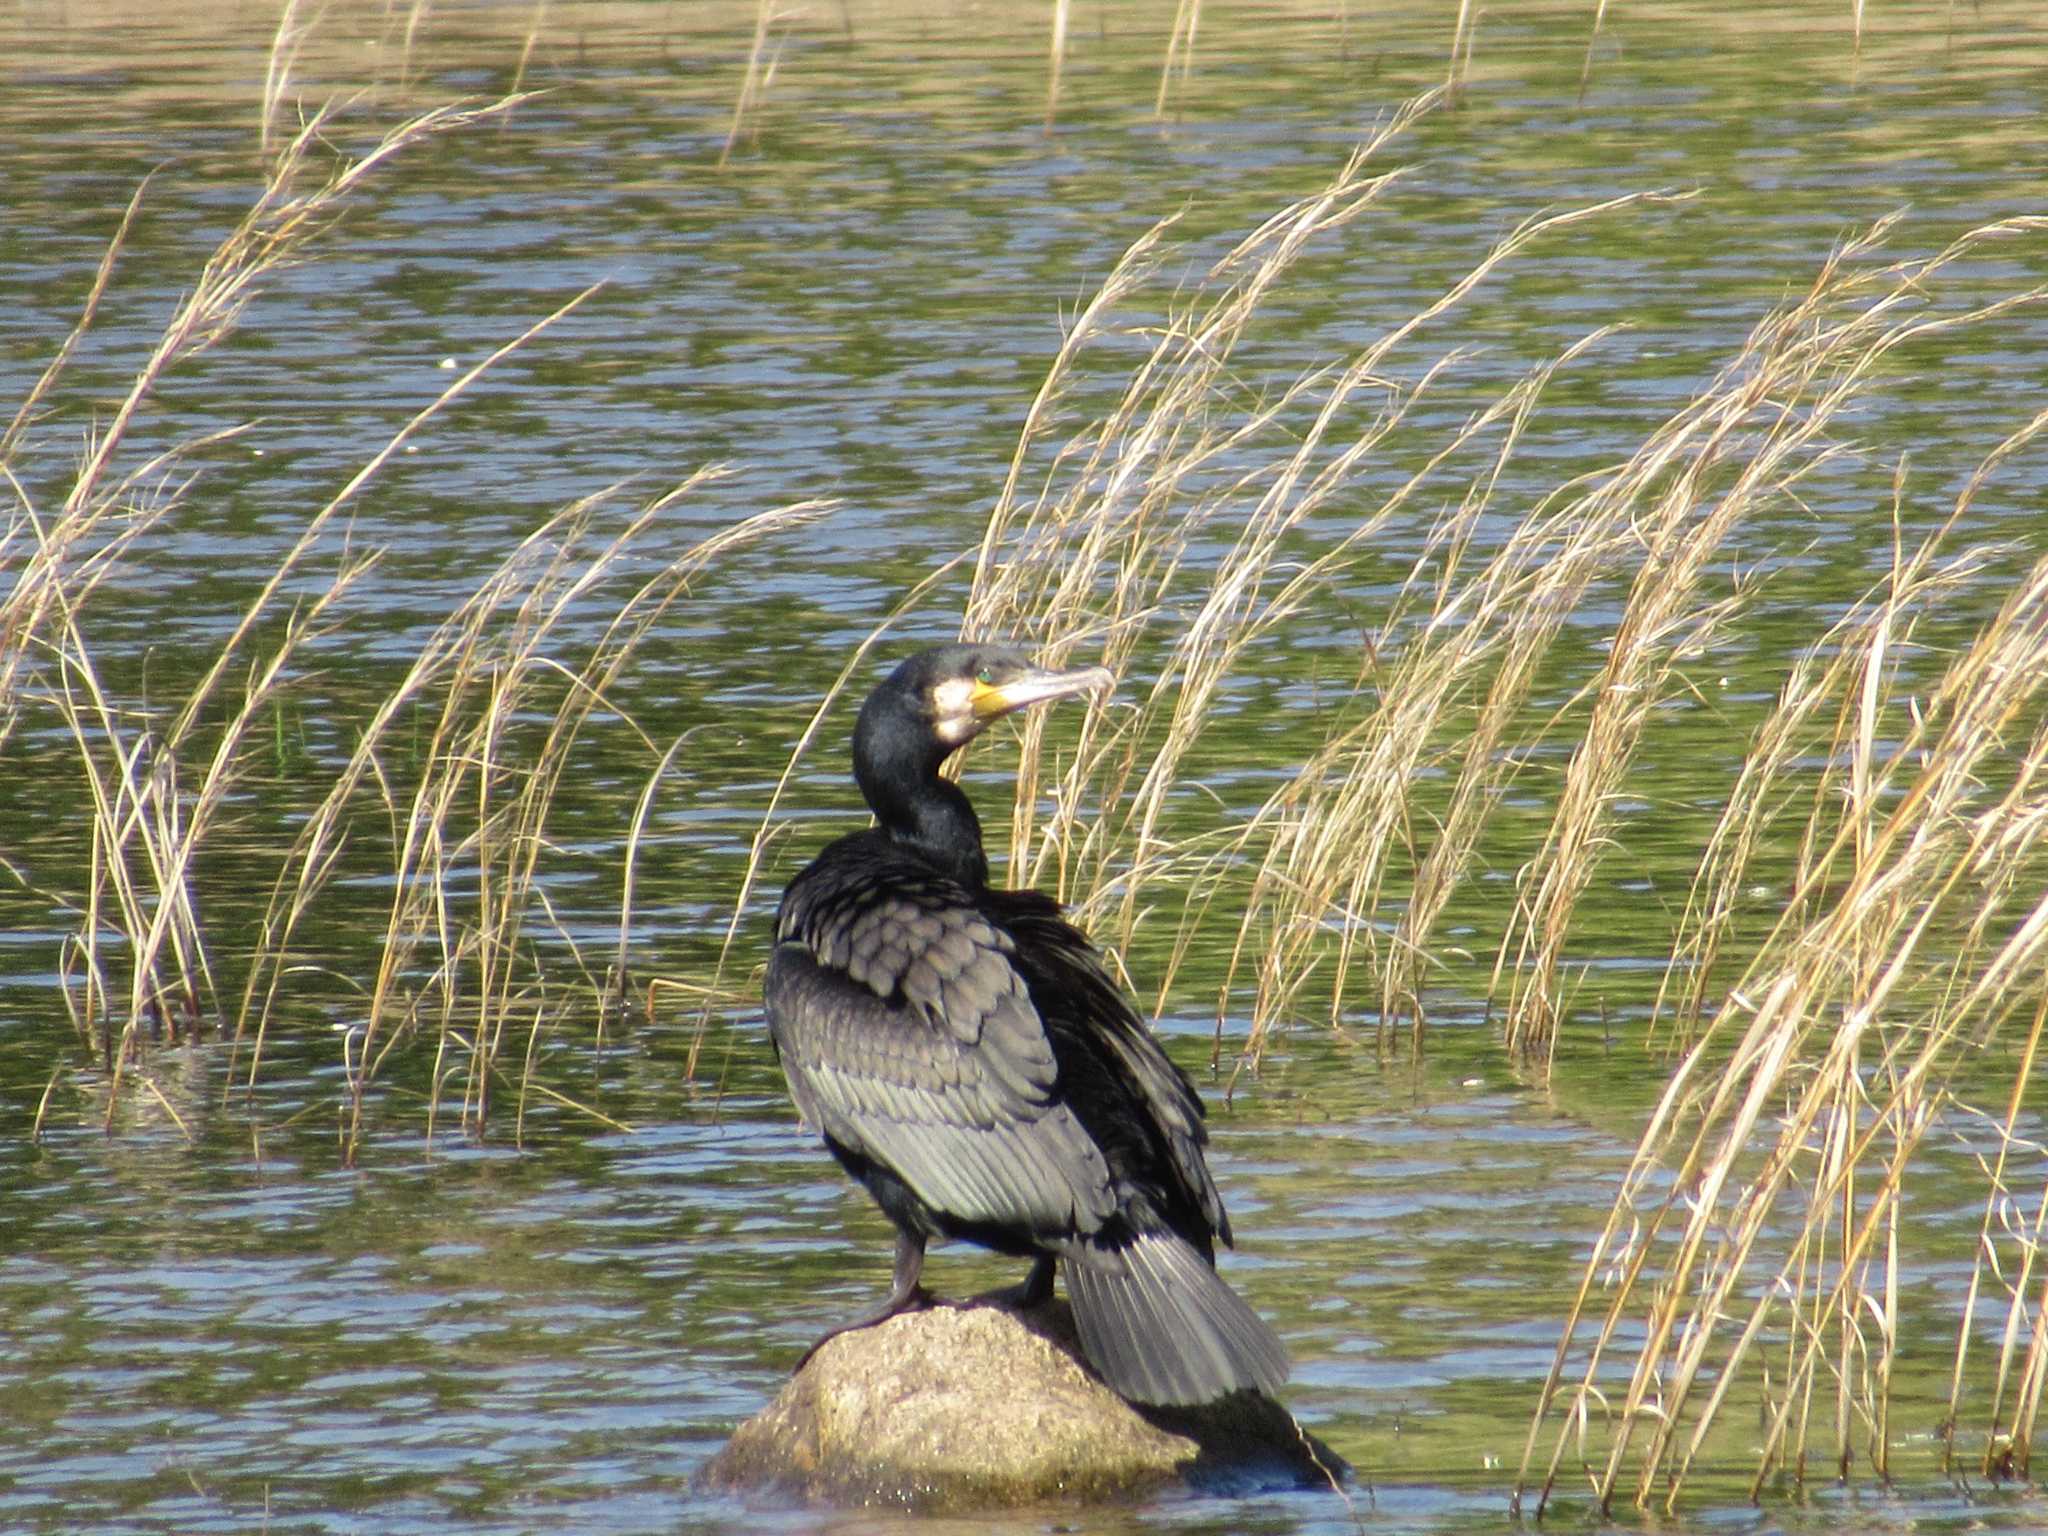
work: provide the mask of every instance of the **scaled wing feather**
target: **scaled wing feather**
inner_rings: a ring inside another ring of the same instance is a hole
[[[921,902],[914,891],[885,900],[810,911],[809,933],[785,931],[771,958],[765,990],[771,1028],[799,1109],[831,1140],[892,1170],[927,1205],[960,1221],[1024,1225],[1049,1237],[1097,1226],[1116,1209],[1103,1154],[1055,1092],[1057,1068],[1046,1033],[999,934],[978,917],[944,907],[942,891]]]

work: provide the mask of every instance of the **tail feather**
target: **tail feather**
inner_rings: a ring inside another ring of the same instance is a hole
[[[1133,1401],[1162,1406],[1190,1406],[1242,1389],[1277,1390],[1289,1375],[1289,1362],[1280,1340],[1192,1246],[1170,1233],[1142,1234],[1119,1248],[1088,1246],[1067,1253],[1063,1267],[1082,1347],[1091,1364],[1114,1390]]]

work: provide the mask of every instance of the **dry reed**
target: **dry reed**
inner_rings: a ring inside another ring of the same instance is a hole
[[[1050,133],[1055,126],[1067,51],[1071,0],[1054,0],[1050,34],[1047,96],[1044,124],[1045,132]]]
[[[559,1096],[533,1073],[539,1041],[567,1015],[602,1018],[607,988],[551,909],[542,878],[557,792],[597,711],[616,717],[664,768],[675,760],[641,733],[612,694],[641,642],[694,580],[742,546],[810,518],[817,503],[774,509],[708,533],[649,576],[614,591],[686,495],[723,471],[705,469],[606,532],[611,487],[546,518],[420,646],[278,858],[270,904],[255,941],[224,958],[201,917],[195,877],[262,748],[262,732],[310,670],[309,651],[332,643],[379,556],[354,539],[349,516],[378,471],[490,370],[592,296],[588,289],[452,380],[317,507],[263,575],[182,697],[153,705],[108,682],[89,642],[91,609],[103,585],[173,526],[203,452],[241,428],[129,453],[130,426],[183,362],[226,339],[269,278],[305,257],[374,170],[419,141],[507,111],[520,97],[479,109],[443,106],[401,123],[360,154],[317,165],[334,120],[317,112],[273,154],[254,202],[212,254],[49,512],[11,467],[35,424],[63,405],[66,368],[105,300],[142,188],[102,260],[75,325],[0,437],[0,465],[15,501],[1,553],[13,578],[0,605],[0,745],[27,716],[54,718],[70,742],[89,816],[90,850],[78,891],[49,893],[82,915],[61,960],[67,1005],[105,1067],[110,1124],[125,1075],[151,1041],[233,1030],[241,1080],[254,1084],[273,1017],[290,978],[333,969],[304,959],[304,935],[350,844],[365,848],[390,829],[390,898],[376,971],[342,1040],[351,1091],[341,1113],[344,1154],[352,1158],[365,1133],[365,1094],[395,1047],[425,1019],[435,1024],[429,1134],[447,1096],[465,1131],[480,1132],[501,1079],[517,1083],[516,1136],[532,1096]],[[268,133],[299,37],[288,12],[278,30],[262,119]],[[567,986],[549,980],[530,929],[552,930],[574,976]],[[423,752],[409,760],[393,728],[431,720]],[[619,927],[628,930],[637,824],[629,844]],[[580,636],[594,612],[607,615],[593,640]]]
[[[1520,1485],[1540,1509],[1575,1461],[1600,1503],[1673,1504],[1734,1399],[1764,1425],[1752,1493],[1774,1475],[1804,1478],[1811,1433],[1827,1433],[1829,1473],[1845,1477],[1860,1458],[1881,1478],[1894,1470],[1890,1413],[1902,1310],[1900,1273],[1921,1237],[1904,1197],[1933,1140],[1973,1147],[1988,1190],[1970,1295],[1957,1322],[1943,1449],[1956,1457],[1980,1298],[2002,1295],[2005,1311],[1975,1463],[1987,1474],[2021,1476],[2042,1386],[2039,1346],[2048,1318],[2029,1281],[2044,1200],[2021,1216],[2006,1167],[2013,1152],[2039,1157],[2026,1128],[2048,950],[2048,708],[2048,560],[2038,562],[1930,689],[1915,691],[1904,666],[1918,631],[1993,552],[1952,545],[1999,467],[2048,428],[2044,412],[1999,446],[1928,536],[1896,542],[1890,579],[1829,629],[1794,668],[1775,710],[1761,728],[1701,864],[1663,996],[1682,1054],[1584,1272],[1526,1449]],[[1766,352],[1829,379],[1812,412],[1863,385],[1888,352],[1934,330],[1979,323],[2044,296],[2035,291],[1945,317],[1920,312],[1947,269],[1991,246],[2048,230],[2041,220],[2012,220],[1973,231],[1931,260],[1852,272],[1833,262]],[[1740,895],[1763,848],[1788,840],[1798,851],[1789,899],[1769,932],[1738,960]],[[2023,1034],[2001,1116],[1971,1109],[1981,1062],[2013,1030]],[[1548,1420],[1558,1421],[1548,1460],[1537,1449]]]
[[[1154,117],[1163,117],[1177,75],[1181,92],[1185,95],[1200,26],[1201,14],[1200,0],[1177,0],[1173,23],[1161,69],[1159,86],[1154,105]]]
[[[1559,624],[1589,590],[1622,588],[1602,665],[1536,738],[1574,732],[1537,850],[1521,872],[1493,969],[1509,1047],[1545,1060],[1556,1046],[1570,927],[1614,842],[1613,811],[1658,706],[1685,685],[1679,667],[1739,613],[1752,584],[1707,576],[1737,529],[1842,457],[1836,428],[1906,347],[2040,302],[2033,289],[1974,305],[1942,301],[1951,271],[2048,226],[2029,218],[1983,226],[1929,259],[1883,264],[1890,219],[1832,253],[1807,291],[1765,319],[1720,374],[1618,466],[1558,487],[1482,558],[1472,533],[1554,374],[1596,337],[1528,373],[1380,499],[1350,503],[1336,532],[1307,518],[1388,446],[1451,356],[1389,381],[1386,357],[1415,330],[1403,325],[1350,361],[1248,399],[1230,363],[1253,315],[1306,240],[1367,211],[1391,183],[1358,159],[1322,194],[1286,209],[1221,261],[1161,325],[1114,408],[1043,455],[1037,451],[1088,350],[1164,262],[1164,226],[1145,235],[1077,319],[1036,403],[979,551],[967,631],[1027,636],[1048,654],[1150,669],[1133,702],[1087,713],[1058,764],[1042,760],[1043,723],[1029,722],[1011,834],[1013,880],[1055,886],[1117,948],[1156,911],[1181,913],[1161,996],[1196,935],[1234,917],[1239,938],[1217,1017],[1237,1017],[1247,968],[1253,1059],[1269,1027],[1320,986],[1338,1025],[1362,995],[1417,1027],[1435,925],[1528,741],[1527,700]],[[1669,1038],[1686,1047],[1584,1276],[1531,1439],[1523,1482],[1539,1505],[1603,1419],[1607,1449],[1578,1453],[1598,1501],[1675,1502],[1732,1399],[1755,1400],[1766,1430],[1755,1478],[1804,1476],[1811,1429],[1825,1421],[1836,1475],[1860,1455],[1889,1475],[1903,1266],[1916,1236],[1901,1197],[1932,1135],[1971,1147],[1987,1186],[1970,1305],[1956,1332],[1946,1439],[1978,1415],[1970,1459],[1986,1473],[2023,1477],[2048,1365],[2048,1312],[2035,1262],[2048,1188],[2021,1205],[2014,1173],[2039,1166],[2029,1082],[2043,1024],[2048,812],[2048,560],[2037,566],[1935,687],[1915,693],[1899,663],[1918,627],[1998,553],[1960,540],[1971,506],[2048,423],[2044,412],[1999,447],[1928,536],[1899,542],[1886,583],[1816,639],[1758,733],[1703,857],[1659,1003]],[[1359,701],[1297,773],[1247,816],[1192,813],[1196,752],[1228,682],[1266,632],[1320,603],[1366,539],[1470,445],[1491,453],[1426,528],[1357,677]],[[1758,857],[1803,805],[1791,899],[1762,940],[1738,927]],[[1971,1063],[2017,1031],[2000,1112],[1974,1111],[1963,1086]],[[1438,316],[1530,240],[1604,205],[1525,225],[1426,314]],[[1378,405],[1363,433],[1331,442],[1338,405],[1368,389]],[[1417,805],[1424,770],[1451,768],[1454,785],[1438,810]],[[1186,569],[1193,536],[1229,537],[1197,579]],[[1995,1335],[1975,1331],[1981,1302],[2001,1309]],[[1909,480],[1902,465],[1894,491],[1902,531]],[[1043,487],[1028,506],[1019,492],[1034,465]],[[1535,1456],[1544,1425],[1556,1430],[1547,1465]]]
[[[617,680],[649,632],[700,575],[746,544],[799,524],[823,510],[816,502],[772,509],[711,533],[609,605],[610,617],[595,640],[582,644],[563,634],[685,497],[725,472],[712,467],[643,505],[616,533],[602,534],[598,513],[617,488],[608,488],[555,513],[534,530],[424,642],[401,682],[381,700],[327,794],[307,820],[283,863],[242,1003],[240,1026],[253,1047],[245,1071],[253,1081],[294,940],[328,883],[359,818],[393,828],[393,892],[364,1016],[350,1029],[351,1091],[343,1135],[350,1157],[364,1136],[365,1092],[393,1050],[429,1021],[438,1044],[429,1129],[448,1082],[463,1130],[476,1135],[485,1124],[514,1024],[532,1014],[526,1049],[566,1011],[595,1016],[624,990],[622,937],[620,971],[604,982],[584,965],[574,940],[557,932],[584,985],[553,989],[525,931],[537,919],[558,930],[540,879],[550,814],[584,728],[597,709],[615,715],[658,760],[640,814],[681,743],[661,751],[612,696]],[[408,791],[405,771],[389,762],[398,726],[422,713],[432,721]],[[630,925],[630,869],[638,830],[630,838],[619,926]],[[517,1076],[522,1096],[535,1091],[529,1072]]]
[[[1246,405],[1232,357],[1259,308],[1310,242],[1367,211],[1399,173],[1368,174],[1373,157],[1436,100],[1425,97],[1392,120],[1327,189],[1269,220],[1234,249],[1165,323],[1145,330],[1152,347],[1113,410],[1055,450],[1036,504],[1020,506],[1021,483],[1087,349],[1155,271],[1166,225],[1141,238],[1075,322],[1026,422],[1018,453],[981,542],[966,630],[1029,636],[1058,658],[1081,643],[1120,671],[1142,654],[1154,670],[1143,699],[1119,715],[1090,714],[1054,793],[1055,815],[1039,827],[1038,721],[1029,722],[1012,838],[1014,879],[1050,881],[1089,912],[1111,943],[1126,944],[1149,900],[1173,888],[1182,910],[1177,955],[1226,888],[1240,935],[1218,1010],[1228,1014],[1240,966],[1252,968],[1252,1053],[1321,971],[1333,1020],[1347,1009],[1353,964],[1368,959],[1380,970],[1386,1009],[1414,1011],[1430,928],[1465,866],[1505,766],[1496,746],[1520,710],[1548,644],[1589,584],[1633,556],[1632,500],[1623,477],[1560,489],[1490,556],[1472,554],[1473,535],[1548,383],[1599,338],[1591,336],[1526,376],[1442,441],[1410,454],[1418,462],[1375,502],[1327,517],[1364,471],[1393,456],[1418,404],[1460,360],[1455,349],[1414,360],[1418,332],[1445,317],[1528,246],[1581,221],[1669,199],[1632,197],[1527,220],[1445,293],[1341,365],[1312,372]],[[1378,688],[1379,707],[1351,718],[1251,815],[1193,842],[1169,837],[1169,806],[1193,788],[1190,769],[1228,680],[1267,638],[1317,608],[1383,533],[1432,494],[1444,502],[1365,653],[1392,670]],[[1405,853],[1423,866],[1393,942],[1397,960],[1375,953],[1391,856],[1405,848],[1414,780],[1448,753],[1468,765],[1430,854]],[[1228,530],[1230,542],[1212,569],[1190,574],[1184,556],[1194,536]],[[1480,465],[1451,493],[1443,483],[1474,454]],[[1665,465],[1653,454],[1634,468],[1646,480]]]
[[[740,90],[735,102],[733,118],[718,159],[720,168],[728,165],[743,136],[751,143],[758,142],[758,120],[767,91],[773,80],[779,53],[775,29],[787,21],[771,0],[758,0],[753,33]]]
[[[1551,825],[1535,858],[1521,873],[1515,920],[1500,948],[1495,975],[1506,990],[1507,1036],[1514,1049],[1541,1054],[1552,1049],[1558,1018],[1560,972],[1573,914],[1608,841],[1613,807],[1651,715],[1676,684],[1675,658],[1705,647],[1741,590],[1716,603],[1700,592],[1716,555],[1742,520],[1782,504],[1799,481],[1835,455],[1829,430],[1893,349],[1930,331],[1987,317],[1991,313],[1931,321],[1903,317],[1920,281],[1934,277],[1950,257],[1896,275],[1894,287],[1873,296],[1874,277],[1864,269],[1888,231],[1889,221],[1834,253],[1802,300],[1768,317],[1716,382],[1654,434],[1628,463],[1587,492],[1587,502],[1628,527],[1640,544],[1640,561],[1592,698],[1583,734],[1566,768]]]
[[[296,604],[267,659],[253,659],[249,636],[368,474],[358,476],[304,531],[236,623],[192,692],[168,718],[132,707],[104,684],[80,616],[102,584],[177,507],[197,456],[238,429],[187,439],[127,461],[129,428],[174,369],[227,336],[268,275],[296,259],[375,169],[412,144],[501,109],[442,108],[402,123],[362,155],[342,160],[312,186],[312,158],[327,120],[316,114],[278,152],[250,209],[214,250],[107,422],[94,433],[58,507],[44,513],[9,463],[32,422],[59,396],[66,367],[98,312],[143,189],[138,191],[99,268],[77,322],[0,439],[0,461],[16,503],[10,525],[33,539],[0,610],[0,709],[10,731],[30,699],[53,710],[73,743],[91,811],[91,855],[79,905],[85,917],[70,961],[84,981],[78,1018],[104,1022],[99,1048],[115,1080],[143,1031],[176,1034],[203,1029],[220,1017],[216,982],[190,880],[193,859],[241,775],[245,744],[267,712],[300,647],[329,624],[335,607],[370,566],[366,557],[346,557],[319,594]],[[197,723],[239,670],[244,675],[226,721],[202,745]],[[118,958],[104,941],[118,934]],[[125,966],[125,985],[108,979]]]

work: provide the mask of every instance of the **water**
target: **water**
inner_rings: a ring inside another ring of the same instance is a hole
[[[89,612],[98,665],[127,699],[174,702],[306,518],[453,376],[593,282],[602,292],[497,369],[398,456],[357,506],[350,545],[387,549],[275,719],[274,762],[248,785],[198,875],[232,977],[305,784],[330,774],[430,629],[549,511],[627,478],[619,509],[716,460],[740,467],[665,515],[631,570],[644,575],[709,530],[770,504],[836,497],[830,517],[721,563],[664,622],[617,694],[657,744],[698,731],[657,805],[633,945],[638,975],[708,975],[774,778],[840,661],[917,579],[974,542],[1068,315],[1156,217],[1185,210],[1173,272],[1192,271],[1285,200],[1314,191],[1379,115],[1441,75],[1450,23],[1433,8],[1208,7],[1193,69],[1165,120],[1152,116],[1167,8],[1084,5],[1049,133],[1042,16],[979,9],[819,5],[790,28],[753,128],[718,169],[753,27],[745,7],[555,3],[544,10],[515,114],[413,147],[371,183],[308,262],[268,279],[233,339],[173,374],[130,450],[255,421],[205,454],[198,489],[109,581]],[[118,1532],[753,1529],[771,1517],[689,1491],[689,1474],[773,1389],[810,1339],[885,1284],[887,1229],[792,1122],[756,1013],[665,1003],[651,1021],[556,1020],[534,1040],[540,1082],[619,1124],[503,1087],[482,1141],[429,1118],[431,1042],[396,1053],[353,1168],[340,1155],[346,1027],[374,970],[389,865],[358,849],[358,900],[321,919],[257,1075],[222,1041],[157,1052],[112,1101],[54,982],[86,833],[76,754],[45,711],[18,722],[1,791],[0,1110],[1,1526]],[[1284,1333],[1299,1365],[1288,1402],[1364,1474],[1356,1516],[1383,1530],[1496,1529],[1558,1326],[1659,1077],[1629,1036],[1661,937],[1639,912],[1678,902],[1746,728],[1814,627],[1884,568],[1893,462],[1908,449],[1928,509],[2031,411],[2044,325],[2027,315],[1920,346],[1852,424],[1870,446],[1729,553],[1772,578],[1646,751],[1642,797],[1581,924],[1582,1008],[1554,1079],[1536,1084],[1504,1061],[1471,988],[1448,988],[1419,1063],[1305,1027],[1226,1103],[1215,1075],[1216,1167],[1243,1244],[1228,1273]],[[1589,7],[1528,4],[1482,20],[1469,90],[1393,154],[1417,169],[1381,210],[1312,257],[1243,361],[1247,392],[1349,351],[1428,303],[1518,221],[1542,209],[1662,188],[1698,197],[1556,235],[1500,274],[1428,340],[1477,350],[1415,430],[1441,437],[1502,382],[1598,325],[1628,326],[1563,382],[1513,473],[1529,494],[1632,450],[1849,231],[1909,204],[1898,252],[1928,253],[1974,223],[2036,208],[2041,31],[2024,5],[1875,13],[1858,52],[1844,7],[1610,14],[1578,101]],[[257,99],[275,13],[225,2],[182,11],[21,5],[3,16],[0,400],[19,401],[72,321],[124,202],[156,171],[100,321],[16,471],[46,511],[203,257],[256,188]],[[375,87],[332,131],[353,146],[403,109],[509,87],[535,13],[528,7],[428,11],[408,48],[404,16],[334,7],[298,59],[301,89]],[[1749,1511],[1739,1458],[1688,1506],[1703,1527],[1856,1529],[2040,1522],[2027,1497],[1939,1483],[1918,1420],[1898,1432],[1915,1480]],[[1364,571],[1351,632],[1299,635],[1254,657],[1218,791],[1241,809],[1313,745],[1317,692],[1343,676],[1382,589]],[[598,731],[563,804],[545,887],[565,927],[603,954],[617,912],[616,860],[650,757],[620,730]],[[1325,1496],[1018,1516],[1015,1529],[1338,1532],[1355,1516]],[[2041,469],[2022,456],[1976,513],[1982,535],[2014,543],[1928,641],[1969,633],[2040,544]],[[784,808],[800,819],[741,929],[742,970],[790,861],[854,815],[831,733]],[[1208,1065],[1217,966],[1196,961],[1161,1022],[1184,1065]],[[2038,243],[1963,274],[1989,296],[2042,280]],[[931,1271],[946,1292],[1012,1280],[1003,1264],[948,1250]],[[952,577],[904,632],[949,633],[965,583]],[[1474,881],[1475,924],[1508,902],[1509,863]],[[1140,930],[1132,969],[1157,975],[1170,931]],[[1003,791],[1006,750],[976,766],[984,805]],[[586,636],[611,610],[593,601],[568,627]],[[1940,1329],[1929,1323],[1921,1370],[1940,1371]],[[1572,656],[1597,653],[1599,606]]]

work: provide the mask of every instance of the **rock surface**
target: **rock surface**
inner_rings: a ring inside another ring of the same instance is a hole
[[[1020,1313],[989,1302],[937,1306],[836,1337],[820,1348],[766,1409],[743,1425],[698,1476],[704,1485],[841,1505],[886,1505],[930,1511],[1000,1508],[1045,1502],[1130,1499],[1174,1484],[1239,1491],[1272,1486],[1327,1487],[1346,1470],[1341,1460],[1297,1426],[1279,1403],[1246,1392],[1197,1409],[1133,1408],[1082,1367],[1064,1303]]]

